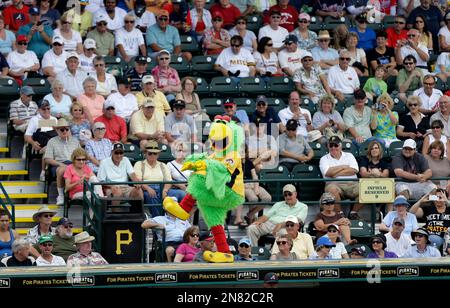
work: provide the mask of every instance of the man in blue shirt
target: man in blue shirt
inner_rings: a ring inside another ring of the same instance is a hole
[[[279,131],[285,129],[278,116],[278,115],[272,107],[268,106],[267,98],[263,95],[259,95],[256,99],[256,109],[250,117],[250,122],[258,126],[261,123],[265,123],[267,130],[267,135],[271,135],[277,138]]]
[[[354,32],[358,34],[359,40],[357,47],[358,48],[362,48],[366,53],[370,50],[375,48],[376,46],[376,35],[374,31],[370,28],[367,27],[367,15],[365,13],[358,15],[355,19],[356,23],[356,27],[353,27],[349,29],[349,31]]]
[[[437,257],[441,257],[441,254],[438,249],[430,245],[429,236],[429,232],[424,228],[420,228],[410,234],[417,245],[413,246],[405,253],[404,258],[422,258]]]
[[[34,51],[39,59],[43,59],[42,58],[45,52],[49,50],[52,42],[53,31],[50,25],[43,25],[40,19],[40,12],[39,7],[30,7],[29,11],[30,19],[30,23],[19,28],[17,35],[26,35],[28,40],[28,50]]]

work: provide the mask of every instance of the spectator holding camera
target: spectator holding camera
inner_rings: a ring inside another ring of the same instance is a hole
[[[399,121],[399,117],[397,112],[391,110],[394,105],[392,98],[386,93],[378,97],[377,101],[372,110],[372,114],[370,127],[374,132],[373,136],[384,141],[384,145],[387,147],[394,141],[398,140],[396,136],[396,126]]]
[[[416,59],[418,68],[421,68],[424,73],[428,73],[427,62],[429,60],[429,56],[427,47],[419,42],[420,36],[420,31],[416,29],[410,29],[407,34],[408,38],[407,40],[399,40],[395,48],[395,52],[396,60],[398,65],[402,65],[403,61],[407,55],[412,55]]]

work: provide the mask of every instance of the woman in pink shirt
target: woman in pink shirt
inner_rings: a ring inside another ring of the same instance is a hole
[[[201,249],[197,247],[199,240],[199,228],[196,226],[192,226],[187,229],[184,233],[183,238],[184,243],[179,246],[176,251],[176,255],[174,261],[175,262],[192,262],[195,256]]]
[[[171,55],[167,50],[161,50],[158,55],[158,65],[152,69],[151,73],[154,76],[157,89],[165,94],[168,102],[176,98],[174,96],[182,90],[181,82],[177,71],[170,67]]]
[[[87,77],[83,82],[84,93],[77,97],[77,101],[84,107],[84,112],[87,118],[92,125],[95,119],[103,114],[103,105],[105,100],[104,97],[96,93],[97,81],[92,77]]]

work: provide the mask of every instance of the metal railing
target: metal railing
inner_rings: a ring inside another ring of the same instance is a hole
[[[13,202],[11,200],[2,183],[0,181],[0,188],[2,192],[5,197],[4,198],[0,198],[1,205],[6,212],[10,214],[12,225],[12,229],[15,229],[15,206]],[[11,207],[11,211],[9,211],[7,207],[8,203]],[[6,202],[4,200],[5,198]]]

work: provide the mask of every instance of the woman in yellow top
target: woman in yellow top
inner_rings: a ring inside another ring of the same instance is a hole
[[[142,107],[147,98],[151,98],[155,104],[155,113],[160,115],[164,118],[167,114],[171,112],[171,109],[166,97],[162,92],[155,89],[155,81],[153,75],[147,75],[142,78],[142,91],[136,94],[136,96],[139,108],[143,108]]]
[[[415,19],[413,28],[418,29],[421,35],[419,41],[419,43],[424,45],[426,46],[428,50],[433,50],[433,41],[431,32],[428,29],[426,23],[425,17],[421,15],[417,15]]]

